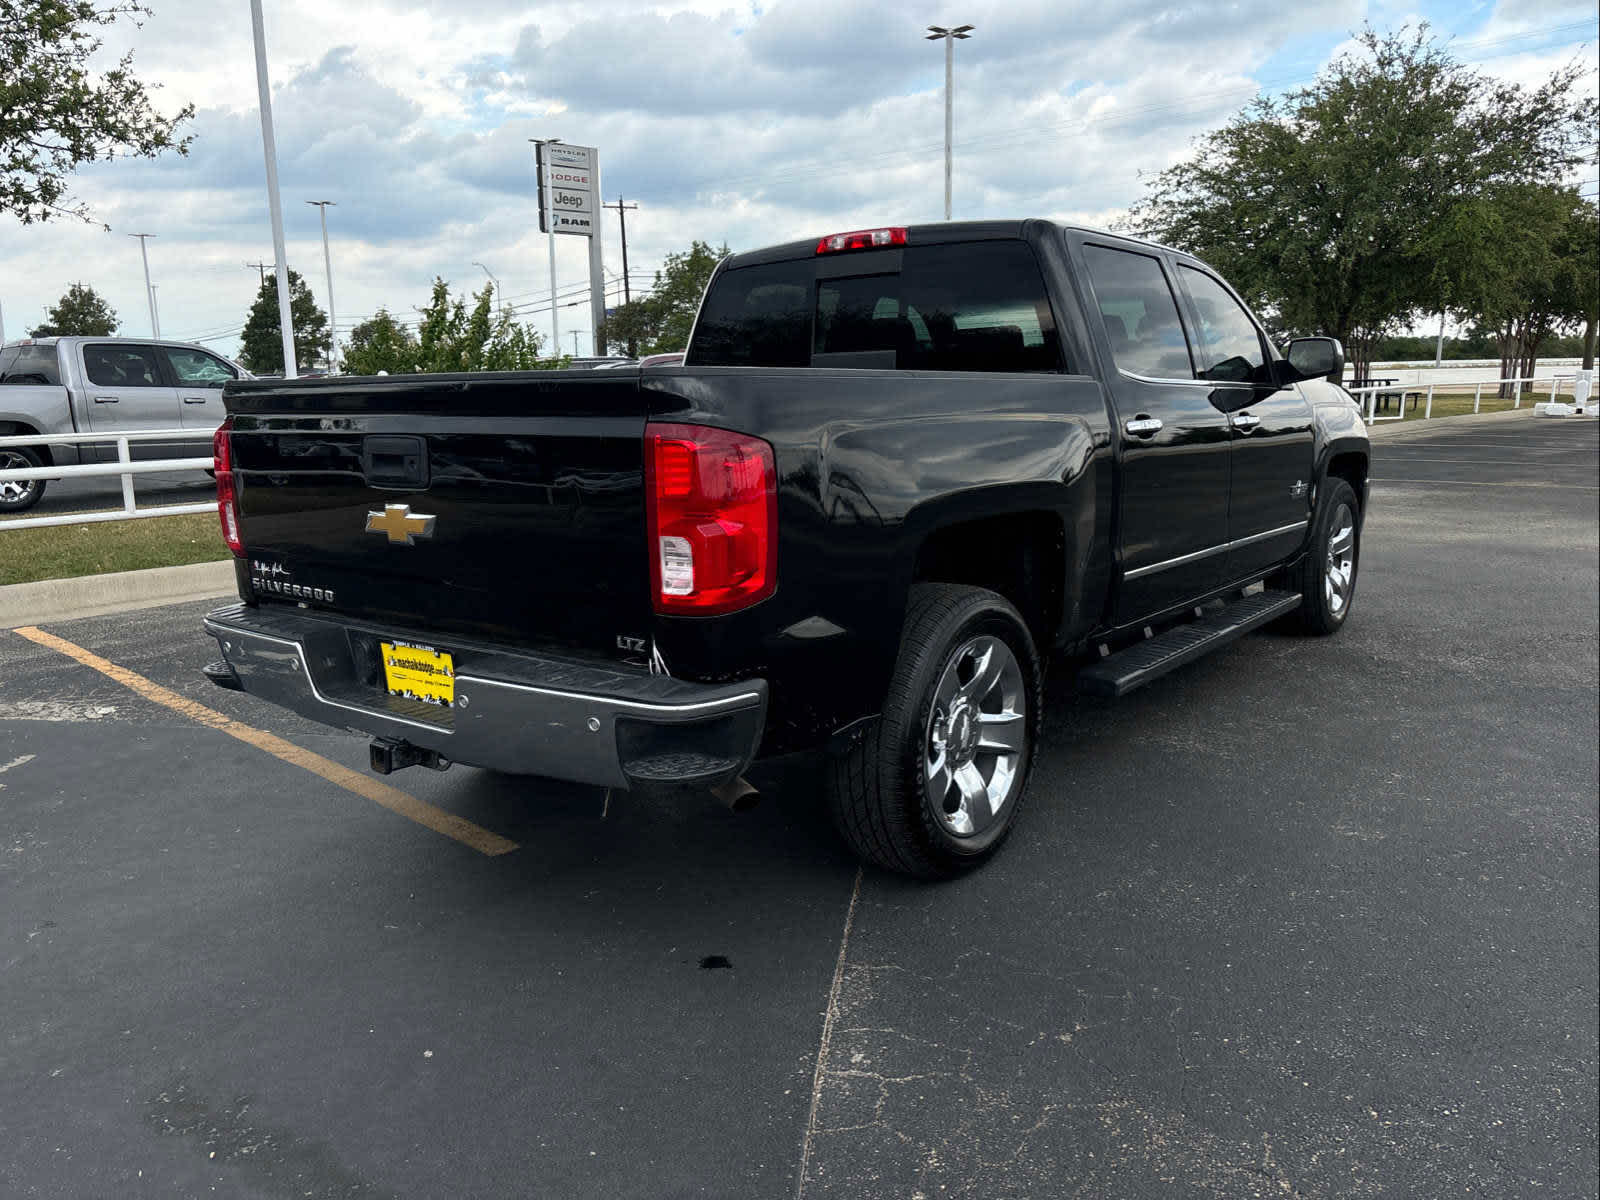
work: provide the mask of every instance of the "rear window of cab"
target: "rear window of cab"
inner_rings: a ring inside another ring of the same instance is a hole
[[[905,247],[898,255],[899,270],[881,268],[883,255],[863,254],[861,274],[839,274],[847,259],[810,258],[728,269],[718,274],[704,302],[686,361],[688,365],[790,367],[819,366],[911,370],[1053,373],[1065,369],[1059,337],[1039,266],[1030,247],[1019,239]]]

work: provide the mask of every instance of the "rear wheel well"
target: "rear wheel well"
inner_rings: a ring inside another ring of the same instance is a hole
[[[1326,473],[1327,477],[1338,477],[1347,481],[1355,492],[1359,503],[1364,507],[1367,493],[1367,482],[1369,466],[1369,460],[1367,454],[1352,451],[1335,455],[1328,463]]]
[[[1041,653],[1048,653],[1061,622],[1065,563],[1065,542],[1062,522],[1055,513],[1037,511],[1009,514],[946,526],[931,534],[919,549],[913,575],[914,583],[933,582],[978,586],[998,593],[1011,602],[1026,620]]]
[[[0,437],[22,436],[40,432],[31,426],[20,422],[10,422],[0,421]],[[49,445],[42,444],[37,446],[25,447],[34,451],[40,458],[42,465],[53,466],[53,458]]]

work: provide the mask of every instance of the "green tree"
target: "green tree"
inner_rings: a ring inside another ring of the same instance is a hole
[[[716,250],[703,241],[695,240],[687,251],[668,255],[661,270],[657,271],[652,294],[616,307],[605,323],[604,339],[607,343],[627,346],[630,354],[644,355],[685,349],[705,289],[717,264],[731,252],[726,245]]]
[[[1375,341],[1414,314],[1453,305],[1469,271],[1460,258],[1445,259],[1440,246],[1461,212],[1488,188],[1529,178],[1558,178],[1593,148],[1596,102],[1584,92],[1585,69],[1574,63],[1531,91],[1478,73],[1455,61],[1423,27],[1382,36],[1368,27],[1358,38],[1359,51],[1339,57],[1308,87],[1277,97],[1261,97],[1222,128],[1200,139],[1188,159],[1156,175],[1128,223],[1211,261],[1282,329],[1340,337],[1362,379]]]
[[[253,373],[262,374],[282,373],[284,368],[276,278],[268,277],[261,284],[242,331],[241,364]],[[289,269],[290,301],[296,360],[299,367],[309,367],[319,355],[326,355],[329,349],[328,321],[302,277]]]
[[[88,208],[67,196],[68,177],[83,163],[120,157],[156,157],[169,148],[186,155],[190,138],[177,136],[178,127],[193,117],[194,107],[187,104],[171,117],[163,117],[152,108],[149,88],[134,76],[130,52],[105,72],[91,71],[90,60],[103,46],[99,31],[125,18],[138,24],[149,10],[137,3],[84,0],[6,0],[0,7],[0,212],[10,212],[25,225],[63,215],[89,220]]]
[[[1519,181],[1491,188],[1460,207],[1447,231],[1436,244],[1451,281],[1455,309],[1492,333],[1503,377],[1531,378],[1541,352],[1556,335],[1580,327],[1595,309],[1600,270],[1595,208],[1573,189]],[[1500,394],[1511,395],[1514,385],[1502,384]]]
[[[380,308],[372,318],[359,324],[351,332],[344,352],[344,371],[355,375],[400,374],[414,373],[417,369],[418,345],[416,337],[396,320],[386,308]]]
[[[530,327],[518,322],[512,309],[503,305],[496,310],[492,283],[468,298],[452,297],[447,282],[436,277],[428,304],[419,310],[416,336],[399,325],[385,309],[352,331],[345,359],[347,370],[354,374],[460,372],[554,369],[569,364],[567,357],[540,359],[541,337]]]
[[[29,332],[32,337],[45,337],[71,335],[109,336],[115,332],[120,323],[114,310],[93,288],[80,282],[72,284],[58,302],[48,310],[46,321]]]

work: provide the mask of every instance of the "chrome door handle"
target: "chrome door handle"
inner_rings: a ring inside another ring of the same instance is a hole
[[[183,403],[192,405],[199,404],[204,404],[208,402],[208,397],[200,396],[202,397],[183,397]]]
[[[1140,417],[1126,421],[1124,427],[1126,432],[1131,435],[1143,437],[1151,436],[1163,429],[1163,422],[1159,419],[1145,416]]]
[[[1235,428],[1248,432],[1258,426],[1261,422],[1260,418],[1248,413],[1241,413],[1231,418],[1231,422]]]
[[[111,403],[115,403],[119,402],[119,398],[115,396],[106,396],[98,395],[93,397],[94,403],[98,404]]]

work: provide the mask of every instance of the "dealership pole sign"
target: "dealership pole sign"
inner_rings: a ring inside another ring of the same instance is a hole
[[[537,146],[538,162],[540,231],[550,232],[550,222],[554,221],[554,232],[592,237],[598,229],[597,152],[595,148],[556,143],[541,143]]]
[[[588,238],[591,326],[596,332],[594,351],[598,355],[605,351],[597,332],[603,328],[605,315],[604,278],[600,227],[601,201],[597,148],[545,141],[536,145],[538,189],[539,230],[547,234],[567,234]],[[552,277],[552,305],[559,304]]]

